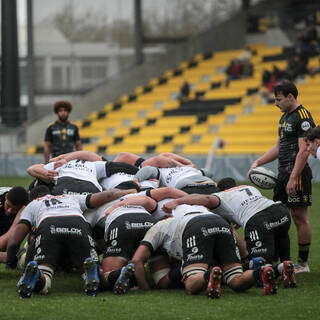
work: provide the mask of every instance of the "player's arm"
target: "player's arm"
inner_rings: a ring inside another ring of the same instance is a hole
[[[117,189],[110,189],[112,190],[108,190],[100,192],[90,195],[89,200],[88,207],[91,208],[95,208],[100,206],[106,203],[120,198],[125,195],[132,193],[137,193],[136,189],[123,190]]]
[[[166,157],[159,155],[158,155],[145,160],[141,165],[141,167],[151,166],[159,168],[169,168],[183,166],[182,164],[175,160],[171,158]]]
[[[164,204],[163,209],[166,213],[170,213],[179,205],[185,204],[192,205],[202,205],[206,207],[211,210],[219,206],[220,204],[220,199],[217,197],[213,195],[190,194],[181,198],[175,199]]]
[[[20,219],[21,213],[24,207],[24,205],[18,212],[12,224],[7,232],[0,237],[0,251],[6,251],[8,243],[8,240],[13,233],[15,227]]]
[[[187,166],[191,166],[195,168],[197,167],[192,163],[192,161],[191,160],[176,154],[168,152],[164,153],[159,154],[161,155],[161,156],[170,158],[178,162],[182,165]]]
[[[76,151],[60,155],[54,158],[50,159],[50,163],[51,162],[57,161],[61,159],[65,159],[67,161],[76,160],[95,161],[101,161],[102,159],[102,157],[97,154],[93,152],[82,150],[78,150],[80,151]]]
[[[149,193],[151,197],[157,201],[160,201],[164,199],[171,198],[176,199],[187,195],[187,193],[181,190],[175,188],[169,187],[161,187],[163,188],[154,189],[147,192],[147,194]]]
[[[137,281],[139,288],[143,290],[146,290],[150,288],[148,283],[146,279],[146,277],[144,265],[150,257],[152,253],[149,247],[145,245],[141,244],[136,251],[132,259],[132,263],[134,263],[135,267],[135,277]]]
[[[299,150],[297,154],[293,170],[292,171],[288,182],[286,187],[286,191],[288,195],[295,195],[296,193],[296,189],[295,191],[296,185],[296,180],[302,171],[308,159],[309,153],[307,149],[307,145],[304,139],[305,138],[300,137],[298,140],[299,146]]]
[[[106,211],[106,216],[110,214],[113,210],[121,206],[130,205],[142,206],[143,207],[149,212],[153,212],[156,208],[157,206],[157,202],[151,198],[146,196],[141,196],[143,195],[139,196],[135,196],[128,198],[125,199],[116,203]]]
[[[12,265],[16,263],[17,259],[16,255],[22,242],[30,231],[30,226],[24,223],[18,223],[15,227],[15,228],[11,236],[8,241],[7,256],[7,264]]]
[[[136,165],[136,163],[140,158],[139,156],[133,153],[125,152],[120,152],[115,158],[113,161],[116,162],[125,162],[132,165]]]
[[[255,167],[261,166],[265,164],[273,161],[276,159],[277,159],[279,152],[280,139],[278,137],[276,144],[272,147],[265,153],[263,155],[253,162],[250,169],[257,168]]]
[[[38,178],[44,179],[46,181],[51,181],[54,177],[58,175],[58,172],[54,170],[48,170],[44,168],[44,164],[36,164],[31,166],[27,169],[27,173],[31,176]]]
[[[45,141],[44,144],[44,159],[45,163],[48,163],[50,158],[51,148],[51,142],[49,141]]]
[[[160,173],[158,168],[151,166],[147,166],[142,168],[135,174],[135,177],[139,182],[150,179],[155,179],[159,180],[159,177]]]

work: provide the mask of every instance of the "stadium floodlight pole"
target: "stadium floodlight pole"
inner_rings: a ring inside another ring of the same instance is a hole
[[[141,1],[143,0],[134,0],[134,25],[135,23],[134,30],[134,34],[135,54],[135,64],[138,65],[142,64],[144,60],[143,53],[143,35],[142,18],[142,14]]]
[[[17,11],[16,0],[2,0],[1,5],[1,11],[2,25],[1,29],[2,33],[2,63],[1,81],[2,85],[1,92],[1,112],[3,123],[10,127],[17,127],[21,122],[20,94],[19,71],[19,58],[18,49],[17,26]]]
[[[28,122],[31,123],[34,119],[34,85],[35,81],[34,62],[34,53],[33,30],[33,0],[27,0],[27,63],[28,77],[27,75],[28,81],[28,114],[27,112]]]

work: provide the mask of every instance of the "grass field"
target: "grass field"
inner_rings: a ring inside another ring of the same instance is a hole
[[[319,319],[320,308],[318,301],[320,290],[319,282],[320,278],[320,217],[318,211],[320,211],[320,184],[315,184],[313,191],[313,205],[309,211],[313,235],[312,246],[309,263],[312,273],[297,275],[298,289],[283,289],[280,282],[277,296],[264,296],[262,289],[252,288],[244,293],[235,293],[226,287],[222,287],[222,297],[217,300],[208,300],[204,293],[197,296],[189,296],[182,290],[164,290],[143,292],[135,291],[122,296],[116,296],[110,292],[102,292],[95,298],[87,297],[83,290],[83,282],[79,275],[71,274],[55,274],[53,281],[52,292],[47,296],[33,295],[31,299],[18,299],[16,284],[22,271],[4,269],[4,265],[0,265],[0,298],[1,304],[0,319],[47,319],[137,319],[191,319],[221,319],[228,320],[235,319],[248,320],[255,319],[259,320],[288,319]],[[0,178],[1,186],[26,185],[30,183],[30,178]],[[297,251],[295,229],[291,226],[292,260],[296,259]],[[265,195],[270,196],[272,192],[268,191]]]

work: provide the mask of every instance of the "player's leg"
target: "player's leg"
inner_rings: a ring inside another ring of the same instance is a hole
[[[291,207],[290,210],[291,214],[297,230],[297,235],[299,250],[298,261],[296,267],[296,273],[303,272],[311,272],[307,263],[311,241],[311,228],[310,223],[308,217],[308,207],[302,206]]]

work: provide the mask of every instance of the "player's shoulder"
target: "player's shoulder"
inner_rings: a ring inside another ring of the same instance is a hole
[[[300,105],[299,105],[297,109],[296,108],[295,113],[298,118],[298,119],[303,121],[306,120],[313,121],[311,114],[304,106]]]
[[[53,127],[56,123],[57,122],[50,122],[47,127],[49,129]]]
[[[68,125],[70,128],[74,128],[78,129],[78,127],[75,123],[71,122],[69,122]]]

